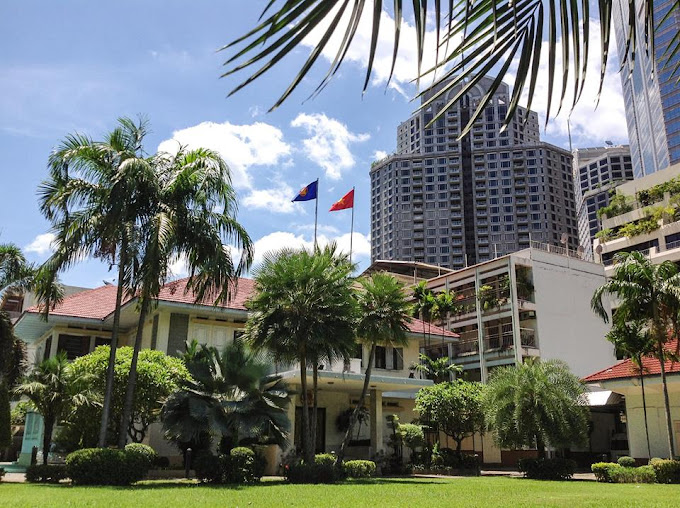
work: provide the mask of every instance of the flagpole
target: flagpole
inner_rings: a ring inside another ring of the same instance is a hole
[[[314,239],[314,250],[316,250],[317,246],[317,235],[318,215],[318,203],[319,199],[318,198],[319,194],[318,190],[318,185],[319,179],[317,178],[316,184],[315,214],[315,218]]]
[[[350,264],[352,263],[353,241],[353,232],[354,218],[355,200],[355,196],[354,192],[356,187],[352,187],[352,194],[353,200],[352,204],[351,221],[350,243],[350,254],[349,258]]]

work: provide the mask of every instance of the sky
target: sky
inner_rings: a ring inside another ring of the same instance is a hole
[[[41,262],[49,256],[51,235],[47,221],[40,215],[36,190],[47,174],[47,160],[51,150],[69,133],[80,132],[97,139],[114,127],[117,117],[145,115],[152,125],[144,146],[148,152],[170,151],[179,144],[216,149],[229,164],[239,203],[239,219],[255,243],[255,264],[268,251],[286,246],[313,245],[314,202],[291,203],[300,188],[319,178],[319,241],[337,241],[341,248],[349,249],[351,210],[328,213],[331,205],[356,186],[354,256],[361,270],[370,263],[370,162],[395,151],[397,126],[415,110],[415,44],[413,23],[404,26],[400,54],[392,83],[385,87],[393,47],[389,30],[381,31],[373,76],[366,94],[362,92],[369,43],[369,18],[362,19],[355,44],[347,54],[346,63],[320,96],[307,100],[325,74],[335,53],[326,50],[317,65],[288,100],[272,113],[266,113],[298,71],[319,33],[312,34],[295,53],[243,90],[228,99],[227,94],[239,82],[236,77],[220,78],[229,51],[216,51],[255,24],[266,1],[164,0],[119,0],[115,2],[94,2],[87,0],[26,0],[0,2],[0,225],[0,242],[12,242],[22,247],[30,261]],[[570,120],[573,146],[601,146],[607,141],[628,142],[618,66],[611,61],[600,106],[594,110],[600,60],[591,58],[588,84]],[[61,275],[65,284],[94,287],[114,278],[108,266],[90,258]],[[544,140],[568,149],[567,116],[564,112],[541,133]],[[545,80],[540,80],[532,109],[545,113]],[[178,259],[174,266],[175,276],[183,276],[183,263]],[[383,12],[384,21],[392,23],[390,12]]]

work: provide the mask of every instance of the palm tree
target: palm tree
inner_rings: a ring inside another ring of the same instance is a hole
[[[335,244],[321,249],[317,248],[312,251],[306,249],[296,250],[286,249],[266,254],[262,263],[255,271],[256,294],[247,305],[252,313],[246,328],[246,336],[257,351],[267,350],[276,362],[298,362],[300,371],[302,414],[302,448],[304,460],[310,464],[313,460],[315,443],[310,428],[307,372],[309,363],[316,364],[321,359],[329,357],[344,357],[353,349],[357,308],[353,295],[351,274],[354,269],[345,256],[338,254]]]
[[[615,298],[617,307],[613,315],[616,324],[637,322],[644,326],[655,345],[655,356],[659,359],[666,417],[669,458],[675,457],[672,424],[665,367],[665,363],[669,356],[665,346],[671,337],[677,337],[680,330],[679,316],[680,306],[680,273],[677,266],[669,261],[656,265],[639,252],[617,254],[615,258],[616,266],[614,274],[607,282],[596,290],[591,300],[591,308],[607,323],[609,318],[603,302],[605,297]]]
[[[429,325],[434,316],[437,300],[431,289],[427,286],[427,282],[423,280],[413,287],[412,295],[415,301],[415,304],[413,308],[413,312],[423,323],[427,322]],[[426,335],[425,328],[423,325],[423,342],[429,345],[429,330],[428,333],[428,339],[426,342]]]
[[[162,422],[166,437],[179,444],[200,442],[206,436],[216,436],[236,446],[245,440],[256,442],[262,438],[284,447],[290,423],[286,411],[290,398],[279,376],[270,374],[271,367],[261,356],[251,351],[240,341],[227,345],[222,352],[194,341],[187,348],[184,359],[192,378],[184,387],[170,396],[164,404],[162,411]]]
[[[644,330],[642,323],[615,323],[613,327],[606,336],[607,340],[613,343],[617,351],[630,358],[631,362],[636,366],[638,370],[641,389],[646,439],[648,451],[648,456],[652,458],[649,436],[645,388],[644,383],[644,370],[643,361],[644,357],[654,354],[655,350],[655,343],[651,338],[648,330]]]
[[[139,299],[139,316],[118,441],[119,448],[125,446],[133,408],[136,378],[136,367],[143,336],[144,323],[152,304],[170,274],[170,263],[177,258],[186,259],[190,276],[186,286],[194,292],[197,302],[209,296],[215,303],[226,302],[236,286],[238,277],[251,266],[253,255],[252,241],[245,230],[235,219],[237,205],[229,168],[217,152],[203,149],[189,151],[182,146],[175,155],[159,154],[148,162],[150,179],[147,216],[135,224],[138,255],[132,284]],[[224,244],[231,244],[240,249],[241,255],[238,264],[232,259],[231,250]]]
[[[366,278],[361,278],[361,289],[358,295],[360,317],[357,327],[357,335],[362,343],[370,348],[364,379],[362,391],[358,402],[350,418],[350,422],[337,456],[336,464],[340,467],[361,407],[363,407],[369,390],[371,374],[375,358],[376,349],[377,345],[397,347],[407,345],[408,341],[406,333],[411,309],[406,297],[403,284],[390,274],[382,272],[377,272]],[[373,425],[381,425],[383,422],[373,422]]]
[[[64,352],[60,352],[54,357],[49,358],[40,363],[14,390],[15,395],[28,397],[43,418],[44,424],[43,447],[43,464],[47,464],[48,456],[51,446],[54,427],[67,413],[72,407],[92,404],[93,396],[86,388],[87,384],[85,379],[81,377],[76,377],[71,373],[70,365]]]
[[[56,237],[54,242],[55,252],[45,264],[47,281],[55,280],[58,273],[70,267],[87,256],[95,257],[117,266],[117,291],[112,325],[111,352],[106,378],[107,384],[103,406],[98,445],[102,447],[106,445],[114,377],[115,353],[118,343],[121,305],[126,289],[130,287],[137,240],[134,236],[135,226],[139,219],[149,215],[148,205],[154,180],[150,162],[144,155],[142,143],[148,129],[148,123],[142,118],[137,123],[127,118],[119,118],[117,127],[105,136],[105,141],[97,142],[81,134],[68,135],[49,157],[49,178],[39,186],[40,210],[50,222]],[[42,294],[43,299],[47,301],[49,310],[50,297]]]
[[[461,136],[468,132],[484,112],[488,99],[496,92],[505,76],[513,76],[514,85],[503,126],[510,124],[523,93],[527,93],[527,110],[531,107],[541,67],[547,67],[547,123],[553,110],[553,95],[559,96],[558,114],[563,106],[574,108],[583,90],[589,58],[601,57],[599,92],[601,92],[607,64],[615,8],[613,0],[600,0],[597,14],[591,12],[589,3],[585,1],[554,0],[545,3],[541,0],[505,0],[489,2],[442,2],[438,0],[394,1],[391,15],[384,15],[382,0],[375,0],[371,12],[366,13],[371,27],[366,76],[363,84],[364,92],[370,81],[379,40],[386,30],[394,30],[392,62],[387,82],[391,80],[400,51],[412,51],[412,46],[400,43],[404,21],[413,15],[416,53],[417,65],[413,78],[432,77],[436,85],[450,79],[420,107],[427,108],[433,101],[440,100],[458,87],[448,104],[455,103],[489,73],[494,75],[493,84],[470,118]],[[230,92],[230,96],[271,69],[286,56],[296,51],[303,41],[317,40],[302,68],[271,109],[275,109],[284,102],[305,77],[321,54],[334,50],[335,56],[328,71],[312,95],[319,93],[338,70],[355,39],[366,4],[365,0],[299,0],[301,1],[268,2],[256,26],[223,48],[236,51],[225,63],[227,69],[223,76],[229,76],[245,69],[257,69]],[[636,55],[643,52],[653,59],[656,54],[654,30],[676,14],[680,4],[674,1],[662,19],[655,15],[654,0],[628,3],[628,12],[624,8],[626,51],[621,64],[630,80]],[[671,60],[680,50],[680,37],[674,36],[662,53],[674,76],[680,68],[680,64]],[[592,49],[591,27],[598,22],[601,42],[599,49]],[[426,34],[434,20],[435,41],[426,51]],[[644,34],[639,34],[636,25],[640,12],[644,13]],[[432,119],[431,124],[448,108],[444,107]],[[563,66],[555,65],[560,52]],[[425,58],[433,63],[422,69]],[[412,5],[412,12],[407,12],[406,3]]]
[[[450,358],[446,356],[434,359],[430,358],[427,354],[420,353],[419,356],[420,363],[413,363],[413,370],[430,377],[435,383],[441,383],[450,380],[452,374],[460,374],[463,370],[462,366],[452,363]]]
[[[491,375],[484,396],[483,403],[487,424],[494,431],[497,442],[501,447],[520,448],[526,446],[535,446],[540,453],[544,453],[546,444],[556,449],[586,443],[589,417],[589,412],[585,397],[586,389],[577,376],[570,372],[566,363],[558,360],[537,361],[529,358],[525,363],[515,366],[496,368]]]

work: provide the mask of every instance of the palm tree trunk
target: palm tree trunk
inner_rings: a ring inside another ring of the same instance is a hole
[[[300,360],[302,408],[302,413],[301,417],[302,423],[302,430],[301,435],[303,458],[306,462],[311,464],[314,459],[313,449],[311,448],[310,437],[309,412],[309,405],[307,397],[307,380],[306,371],[307,367],[306,362],[306,353],[301,355]]]
[[[673,459],[675,455],[673,439],[673,428],[671,414],[665,368],[665,364],[664,343],[661,341],[657,341],[658,347],[658,352],[660,364],[661,376],[664,398],[664,405],[666,417],[669,459]]]
[[[51,447],[53,430],[55,422],[54,417],[47,417],[43,419],[44,424],[43,447],[43,465],[47,465],[48,459],[49,451]]]
[[[130,424],[134,400],[136,384],[138,358],[143,338],[143,332],[144,324],[148,310],[148,298],[143,296],[141,305],[133,352],[128,379],[118,439],[118,447],[122,449],[125,447],[127,440],[127,431]]]
[[[651,460],[651,452],[648,424],[645,388],[644,385],[644,375],[642,365],[642,358],[639,358],[640,374],[640,380],[642,396],[644,421],[646,438],[646,442],[648,450],[648,456]]]
[[[127,248],[127,240],[123,238],[120,251],[118,273],[118,282],[114,314],[113,318],[109,360],[107,366],[105,396],[102,406],[102,413],[98,443],[98,447],[102,448],[106,446],[108,427],[114,383],[116,349],[117,351],[123,289],[125,268],[127,261],[127,257],[125,253]]]
[[[318,364],[315,360],[313,367],[313,406],[311,422],[311,441],[315,454],[317,447],[317,431],[318,417],[317,413],[318,407]]]
[[[346,449],[351,438],[353,428],[356,423],[360,409],[363,407],[368,391],[370,383],[370,379],[376,350],[376,345],[372,344],[369,356],[368,364],[365,373],[365,377],[362,392],[359,400],[350,417],[350,421],[336,459],[336,467],[341,468]],[[380,422],[373,422],[374,426],[382,423]]]

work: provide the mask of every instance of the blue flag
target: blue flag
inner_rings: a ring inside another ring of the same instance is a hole
[[[302,188],[296,197],[291,201],[307,201],[312,200],[317,198],[317,194],[318,180],[313,182]]]

